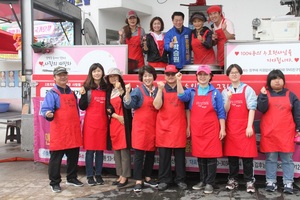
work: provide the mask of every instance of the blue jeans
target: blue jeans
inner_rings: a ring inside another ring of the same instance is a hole
[[[87,177],[92,177],[94,174],[93,166],[94,158],[94,153],[95,155],[95,175],[101,175],[102,171],[103,161],[103,151],[97,150],[98,151],[91,150],[87,150],[86,152],[85,159],[86,169],[86,173]]]
[[[292,158],[293,154],[293,153],[273,152],[271,153],[266,153],[266,181],[276,183],[277,181],[277,171],[278,159],[278,155],[279,155],[282,162],[283,180],[283,184],[292,183],[294,182],[294,163]]]

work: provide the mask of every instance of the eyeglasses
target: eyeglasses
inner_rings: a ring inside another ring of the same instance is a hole
[[[164,74],[167,76],[175,76],[176,74],[177,73],[168,72]]]

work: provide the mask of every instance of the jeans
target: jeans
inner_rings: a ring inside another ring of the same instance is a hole
[[[198,162],[200,173],[200,182],[202,182],[206,184],[215,185],[216,172],[217,168],[217,158],[198,158]]]
[[[146,151],[135,149],[134,163],[134,167],[133,176],[135,180],[142,180],[144,176],[145,177],[151,177],[152,172],[155,159],[155,151]],[[145,154],[145,159],[144,157]]]
[[[294,163],[292,158],[293,154],[293,153],[273,152],[271,153],[266,153],[266,181],[276,183],[277,181],[277,171],[278,159],[278,155],[279,155],[282,162],[283,179],[283,183],[285,184],[294,182]]]
[[[93,166],[94,160],[94,153],[95,155],[95,175],[101,175],[102,171],[103,161],[103,151],[101,150],[95,150],[97,151],[91,150],[87,150],[86,152],[85,159],[86,169],[86,173],[87,177],[92,177],[94,174]]]
[[[241,158],[243,163],[244,180],[247,182],[256,180],[254,179],[253,162],[253,158]],[[239,167],[239,157],[228,156],[229,166],[229,174],[228,178],[230,179],[232,178],[237,181],[238,181]]]

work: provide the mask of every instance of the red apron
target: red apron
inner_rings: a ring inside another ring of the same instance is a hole
[[[192,155],[196,157],[207,158],[215,158],[222,157],[222,144],[219,138],[220,128],[219,120],[216,112],[213,107],[212,102],[212,92],[208,92],[210,93],[206,96],[198,96],[198,89],[196,89],[192,107],[190,119],[191,131]]]
[[[286,91],[286,96],[278,97],[271,97],[268,91],[268,95],[269,107],[266,113],[265,112],[262,116],[260,125],[261,133],[260,148],[262,152],[294,152],[294,142],[293,142],[295,134],[295,124],[293,119],[292,110],[289,97],[290,91]]]
[[[91,100],[89,105],[86,111],[84,121],[83,130],[84,146],[83,144],[84,149],[89,150],[106,150],[107,148],[107,136],[108,122],[108,118],[106,113],[106,109],[105,100],[106,92],[101,90],[91,90]]]
[[[222,28],[219,29],[214,32],[217,34],[217,62],[219,66],[224,67],[224,50],[225,44],[227,41],[226,35],[225,34],[222,29]],[[224,18],[221,23],[222,25],[224,22]]]
[[[246,130],[248,122],[248,117],[249,111],[247,107],[245,95],[245,91],[248,86],[245,86],[242,93],[233,94],[230,100],[230,109],[227,116],[226,125],[226,135],[224,143],[224,156],[233,156],[250,158],[255,157],[258,155],[256,143],[256,137],[255,132],[250,138],[246,136]],[[252,126],[254,132],[254,125],[253,127]]]
[[[52,90],[56,91],[59,96],[60,100],[60,108],[54,112],[54,118],[50,125],[50,148],[49,146],[50,151],[62,150],[66,149],[77,148],[82,145],[82,141],[79,115],[75,97],[73,92],[70,94],[61,94],[60,91],[55,88]]]
[[[127,148],[126,137],[125,126],[120,123],[119,120],[115,119],[116,118],[111,118],[110,127],[110,135],[112,143],[112,146],[113,150],[118,150]],[[118,96],[110,100],[111,105],[113,106],[116,114],[122,116],[124,116],[122,106],[122,101],[120,97]]]
[[[156,147],[179,148],[186,148],[186,134],[187,124],[185,111],[185,107],[184,103],[179,100],[176,92],[168,93],[164,91],[164,101],[163,105],[159,111],[157,115],[156,126]]]
[[[139,61],[138,62],[138,68],[141,68],[144,64],[144,58],[142,49],[141,44],[141,29],[142,28],[138,27],[138,34],[137,36],[133,36],[129,39],[126,38],[126,44],[128,44],[128,58]]]
[[[135,110],[133,120],[132,127],[132,147],[135,149],[147,151],[154,151],[156,150],[155,145],[155,139],[156,121],[157,111],[154,107],[153,104],[153,100],[155,100],[151,97],[146,95],[143,88],[137,88],[135,89],[140,89],[143,95],[144,100],[142,105],[139,109]]]
[[[194,37],[195,34],[193,32],[192,37],[192,41],[191,43],[194,54],[194,64],[215,64],[215,56],[213,48],[208,49],[203,46],[199,39]],[[204,41],[206,38],[206,34],[208,33],[208,29],[204,34],[203,37]]]

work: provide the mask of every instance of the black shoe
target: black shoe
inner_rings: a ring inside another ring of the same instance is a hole
[[[59,184],[55,184],[57,185],[51,185],[51,188],[52,192],[58,193],[61,192],[61,188]]]
[[[76,178],[72,178],[74,179],[67,180],[66,184],[69,185],[70,185],[78,187],[82,187],[83,185],[83,183]]]
[[[158,183],[155,181],[151,179],[148,181],[145,180],[144,183],[144,185],[149,186],[155,188],[158,186]]]
[[[163,191],[167,189],[168,188],[168,184],[166,183],[159,183],[158,185],[158,189],[159,191]]]
[[[136,184],[133,189],[134,192],[141,192],[142,190],[142,186],[143,188],[142,184]]]
[[[120,181],[114,181],[113,180],[112,185],[118,185]]]
[[[92,175],[91,177],[87,177],[87,181],[86,181],[89,186],[95,186],[97,184],[94,179]]]
[[[99,185],[104,185],[104,182],[101,175],[97,175],[95,176],[96,180],[96,183]]]
[[[177,185],[180,189],[185,190],[187,189],[187,184],[183,182],[178,182]]]
[[[117,187],[123,187],[127,185],[128,183],[128,179],[125,179],[127,180],[123,183],[119,182],[117,185]]]

